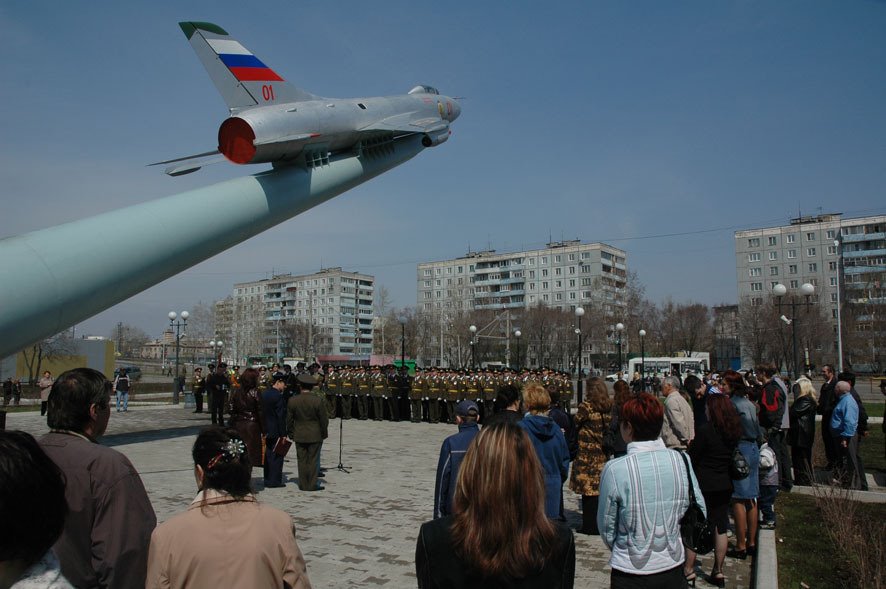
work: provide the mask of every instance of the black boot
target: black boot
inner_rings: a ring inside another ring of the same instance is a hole
[[[599,495],[582,495],[582,516],[583,524],[578,533],[589,535],[599,535],[599,530],[597,524],[597,511],[599,500]]]

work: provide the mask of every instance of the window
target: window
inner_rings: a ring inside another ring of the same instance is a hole
[[[762,290],[762,283],[756,282],[752,283],[751,282],[750,289],[753,292],[761,292]]]
[[[837,277],[831,277],[829,280],[830,287],[831,286],[837,287]]]
[[[791,289],[795,289],[798,288],[799,285],[798,280],[791,280],[790,283],[790,287]]]
[[[760,253],[750,253],[752,254],[748,254],[748,261],[751,262],[756,262],[760,261],[761,257],[760,258]]]
[[[809,263],[808,266],[808,271],[811,272],[817,272],[817,263]]]
[[[757,267],[753,267],[755,268],[749,268],[749,276],[752,277],[756,277],[761,276],[761,268]]]
[[[529,283],[529,289],[531,290],[535,290],[535,283]]]
[[[576,269],[575,266],[570,266],[569,269],[569,274],[573,275],[574,274],[576,273]]]
[[[446,273],[450,275],[452,274],[452,267],[447,267],[446,269]]]
[[[752,239],[748,239],[748,247],[759,247],[760,245],[760,239],[758,238],[750,238]]]
[[[534,279],[536,274],[534,270],[530,270],[529,273],[529,277],[530,279]]]
[[[568,259],[570,262],[575,261],[575,257],[576,258],[574,253],[571,253],[568,255]]]
[[[570,300],[575,300],[576,298],[576,293],[574,292],[570,292],[569,295]]]
[[[547,256],[542,256],[541,260],[541,264],[544,265],[546,265],[548,261],[548,260]]]
[[[798,270],[798,266],[794,264],[790,265],[789,266],[789,274],[797,274]]]
[[[774,261],[778,259],[778,257],[777,252],[773,251],[770,251],[768,255],[768,259],[771,261]]]
[[[830,255],[836,255],[837,253],[837,246],[833,245],[827,247],[827,254]]]
[[[562,282],[561,280],[557,280],[555,283],[556,288],[562,288]]]
[[[796,257],[796,250],[789,250],[787,256],[788,259],[795,259]]]
[[[549,271],[546,269],[542,269],[542,277],[546,277],[549,275]]]
[[[836,271],[837,269],[837,263],[836,261],[832,261],[828,263],[828,267],[830,271]]]
[[[435,269],[436,271],[436,275],[440,275],[441,273],[441,268],[437,268]]]
[[[769,236],[768,239],[768,244],[769,246],[773,246],[777,245],[777,240],[776,236]]]
[[[752,298],[751,301],[752,306],[762,306],[763,302],[763,298]]]
[[[543,294],[542,297],[543,302],[549,302],[549,295],[547,294]]]
[[[794,234],[790,234],[786,236],[786,243],[794,243],[795,241],[795,236]]]
[[[435,286],[437,286],[437,287],[441,286],[441,279],[436,279],[435,282]]]
[[[815,241],[815,233],[813,232],[808,232],[807,231],[806,236],[807,241]]]
[[[816,248],[812,247],[808,248],[807,249],[807,256],[811,257],[816,256]]]
[[[832,311],[832,316],[835,320],[837,317],[837,311],[838,310],[834,309]]]
[[[570,279],[569,282],[569,286],[570,288],[574,288],[576,286],[576,282],[574,279]]]
[[[562,269],[561,267],[557,267],[556,269],[555,267],[555,275],[559,276],[562,275]]]
[[[776,281],[772,281],[774,282],[770,282],[770,290],[773,290],[779,283]]]
[[[555,300],[560,301],[562,301],[562,293],[557,292],[555,296]]]
[[[828,230],[826,234],[827,238],[833,240],[835,237],[835,230]]]
[[[533,258],[529,258],[528,263],[528,265],[532,266],[535,265],[535,259]]]
[[[561,263],[562,258],[561,255],[556,255],[555,258],[555,263]]]
[[[778,271],[778,267],[774,266],[770,267],[770,276],[778,276],[779,272]]]
[[[542,283],[542,288],[545,289],[549,289],[549,282],[545,281],[543,282]]]
[[[462,266],[458,266],[457,271],[460,274],[462,274],[464,269],[464,267]]]

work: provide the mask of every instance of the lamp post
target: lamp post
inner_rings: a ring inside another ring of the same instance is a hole
[[[406,322],[405,318],[401,317],[400,319],[401,327],[401,369],[405,367],[405,332]]]
[[[639,332],[641,348],[641,380],[645,391],[645,380],[646,376],[645,369],[645,340],[646,332],[644,329],[640,329]]]
[[[837,263],[837,277],[836,281],[837,295],[837,317],[837,356],[838,372],[843,372],[843,356],[842,337],[841,314],[841,277],[842,253],[839,239],[834,239],[834,244],[838,258]]]
[[[582,342],[581,319],[585,312],[584,307],[577,306],[575,310],[575,314],[577,318],[577,326],[576,331],[578,342],[578,356],[577,365],[578,371],[577,394],[577,400],[578,404],[581,404],[583,400],[583,381],[582,358]]]
[[[181,378],[179,373],[180,355],[180,339],[186,335],[182,330],[186,328],[189,315],[189,311],[183,311],[179,314],[171,310],[167,315],[170,321],[170,327],[174,328],[175,344],[175,371],[173,395],[173,404],[179,404],[179,396],[183,388],[183,378]],[[175,320],[180,317],[180,321]]]
[[[209,344],[213,352],[213,357],[217,365],[221,363],[222,355],[222,349],[223,341],[220,339],[210,341]]]
[[[618,364],[617,373],[622,371],[622,333],[625,328],[623,323],[620,322],[615,325],[615,329],[617,334],[618,360]]]
[[[803,283],[800,288],[800,293],[805,297],[805,301],[799,301],[793,296],[788,302],[791,308],[791,313],[792,317],[788,318],[783,315],[780,317],[783,321],[791,326],[792,330],[793,361],[794,367],[794,380],[800,377],[797,340],[797,325],[799,322],[799,316],[797,312],[797,305],[805,306],[807,313],[812,303],[810,299],[815,290],[814,286],[809,283]],[[773,287],[773,292],[777,298],[778,308],[780,312],[783,302],[783,298],[787,293],[787,289],[784,285],[779,283]]]
[[[514,334],[517,339],[517,355],[518,361],[517,368],[522,370],[522,361],[523,359],[521,355],[520,338],[523,333],[519,330],[515,330]]]
[[[476,368],[475,357],[475,340],[477,329],[476,325],[469,325],[469,330],[471,334],[470,344],[471,348],[471,368],[474,369]]]

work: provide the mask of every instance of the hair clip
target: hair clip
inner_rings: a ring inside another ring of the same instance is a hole
[[[233,459],[243,455],[246,451],[246,447],[244,443],[241,439],[232,438],[227,442],[223,448],[223,452],[228,455],[229,459]]]

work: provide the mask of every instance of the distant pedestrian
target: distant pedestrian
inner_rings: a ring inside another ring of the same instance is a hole
[[[128,411],[128,404],[131,385],[131,380],[125,368],[121,368],[114,380],[113,387],[116,397],[116,411],[121,412],[121,400],[124,413]]]
[[[839,458],[839,450],[835,444],[835,440],[830,427],[831,417],[837,402],[835,388],[837,381],[833,366],[828,363],[822,367],[822,376],[825,381],[820,390],[817,412],[822,415],[821,428],[821,434],[824,445],[827,462],[825,469],[829,470],[833,470]]]
[[[282,471],[284,464],[284,457],[276,454],[273,449],[280,438],[286,437],[286,403],[283,396],[286,386],[286,380],[283,374],[274,374],[272,378],[273,382],[262,394],[262,414],[265,422],[266,444],[264,471],[264,486],[268,488],[281,487],[285,486],[282,475]]]
[[[41,407],[41,416],[45,415],[47,410],[48,400],[50,391],[54,381],[50,370],[45,370],[41,378],[37,383],[40,389]]]
[[[145,586],[147,552],[151,532],[156,524],[156,518],[143,484],[136,470],[124,455],[97,442],[106,430],[110,416],[110,397],[111,385],[100,372],[89,368],[78,368],[62,373],[53,385],[49,398],[47,420],[51,432],[39,440],[41,447],[62,470],[66,479],[65,494],[70,510],[61,536],[54,546],[64,576],[76,587],[141,588]]]
[[[311,589],[304,558],[296,542],[294,525],[291,516],[280,510],[257,502],[250,485],[252,467],[245,444],[234,430],[213,427],[203,430],[198,436],[192,451],[198,494],[186,512],[176,515],[156,528],[151,537],[146,588],[227,587],[289,587],[295,589]]]
[[[240,377],[240,386],[231,393],[229,426],[237,431],[246,444],[253,467],[261,467],[263,463],[262,437],[264,433],[265,427],[261,409],[262,405],[258,389],[259,372],[253,368],[247,368]]]
[[[479,434],[478,420],[479,416],[479,409],[476,403],[470,400],[464,400],[457,404],[455,411],[458,432],[446,438],[441,446],[436,472],[434,498],[434,519],[445,517],[453,514],[453,502],[459,470],[471,441]]]
[[[202,373],[202,367],[195,367],[192,382],[192,390],[195,400],[195,408],[194,413],[202,413],[203,411],[205,386],[205,379]]]
[[[471,442],[461,465],[452,506],[452,514],[421,525],[416,547],[415,562],[417,580],[419,589],[455,589],[489,587],[568,589],[574,587],[575,547],[573,534],[566,525],[548,519],[543,508],[546,494],[542,469],[527,434],[522,428],[505,421],[484,427]]]
[[[227,369],[227,364],[223,362],[218,364],[214,372],[207,377],[205,384],[205,388],[209,398],[209,406],[211,417],[212,425],[224,425],[224,412],[226,404],[228,391],[230,390],[231,384],[226,373]]]
[[[858,405],[850,393],[851,386],[849,382],[843,381],[838,381],[834,389],[837,400],[830,422],[830,429],[838,455],[834,475],[838,482],[844,486],[854,489],[861,489],[860,470],[857,460],[859,409]]]
[[[661,437],[667,448],[685,450],[690,442],[694,437],[695,426],[691,407],[681,394],[681,384],[678,376],[666,376],[662,382],[662,393],[664,397],[664,423],[661,433]]]

